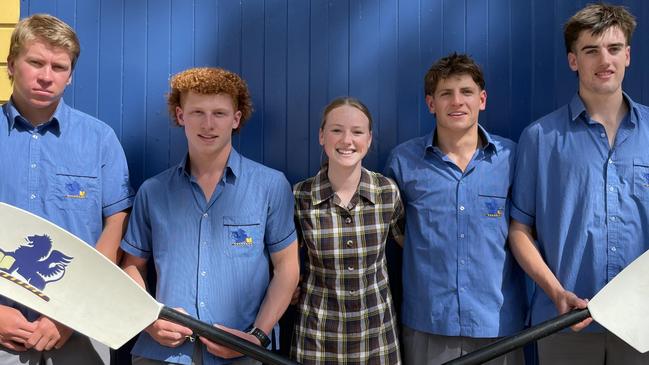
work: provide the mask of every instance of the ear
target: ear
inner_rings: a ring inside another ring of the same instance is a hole
[[[484,110],[486,109],[486,105],[487,95],[486,90],[481,90],[480,93],[480,106],[479,110]]]
[[[239,109],[234,115],[234,119],[232,127],[233,130],[235,130],[239,127],[242,115],[242,113]]]
[[[320,146],[324,146],[324,133],[322,128],[320,128],[319,131],[319,142]]]
[[[176,108],[175,112],[177,121],[179,125],[184,127],[184,114],[182,109],[180,106],[176,106]]]
[[[567,56],[568,58],[568,63],[571,70],[577,72],[578,70],[577,57],[573,52],[569,52]]]
[[[14,76],[14,72],[15,62],[12,57],[11,60],[8,56],[7,61],[7,69],[8,75],[12,77]]]
[[[426,95],[425,97],[425,101],[430,113],[433,114],[435,114],[434,97],[431,95]]]
[[[626,46],[625,52],[626,60],[626,64],[625,62],[626,67],[630,66],[630,46]]]

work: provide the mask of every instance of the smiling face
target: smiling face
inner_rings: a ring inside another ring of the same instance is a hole
[[[8,60],[8,71],[13,79],[13,87],[12,100],[22,115],[34,124],[39,124],[50,119],[56,108],[65,88],[71,82],[72,63],[71,56],[65,49],[51,46],[44,42],[37,39],[26,44],[23,51],[14,58]]]
[[[235,111],[231,96],[227,94],[200,94],[193,91],[189,91],[181,97],[181,106],[176,107],[176,117],[179,125],[183,126],[188,142],[190,156],[199,157],[214,157],[224,152],[230,153],[232,131],[238,127],[241,117],[241,111]]]
[[[621,92],[621,87],[626,68],[630,63],[630,48],[627,44],[625,34],[617,27],[611,27],[599,35],[595,36],[588,30],[581,32],[571,52],[568,53],[568,60],[570,68],[578,73],[579,79],[579,91],[581,96],[586,98],[591,95],[609,95]]]
[[[426,95],[426,102],[430,112],[435,114],[437,122],[437,129],[444,131],[465,133],[472,129],[477,127],[479,111],[484,110],[486,106],[486,92],[479,87],[472,77],[466,74],[454,75],[439,80],[435,89],[432,95]]]
[[[330,111],[326,116],[325,122],[319,133],[319,141],[329,159],[329,163],[330,167],[350,167],[355,168],[361,166],[361,162],[367,153],[371,144],[372,138],[369,119],[362,111],[355,107],[350,105],[342,105]]]

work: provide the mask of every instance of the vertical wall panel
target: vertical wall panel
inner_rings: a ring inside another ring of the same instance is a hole
[[[577,89],[576,75],[568,68],[562,35],[562,23],[589,0],[520,1],[506,0],[244,0],[240,1],[218,0],[22,0],[20,4],[22,16],[42,12],[54,13],[77,29],[83,46],[80,61],[65,96],[67,102],[106,121],[115,129],[124,146],[136,187],[146,178],[179,161],[187,150],[183,129],[171,127],[164,98],[170,75],[191,66],[219,66],[241,73],[250,86],[256,110],[251,121],[232,142],[244,155],[284,171],[293,183],[315,173],[322,159],[317,133],[322,109],[335,96],[351,94],[360,98],[369,106],[375,118],[374,147],[364,164],[380,171],[389,152],[396,144],[431,131],[435,123],[424,103],[422,78],[433,61],[453,51],[469,53],[485,68],[488,97],[487,109],[479,119],[491,131],[516,140],[525,125],[568,101]],[[649,73],[642,71],[648,60],[649,5],[640,0],[620,0],[635,13],[639,24],[632,43],[632,62],[624,86],[634,100],[649,103]]]

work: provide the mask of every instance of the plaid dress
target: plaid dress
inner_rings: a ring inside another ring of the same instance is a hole
[[[294,191],[296,202],[296,223],[300,245],[306,248],[308,259],[304,266],[301,285],[301,296],[298,303],[299,319],[296,325],[291,352],[294,359],[304,364],[397,364],[401,363],[393,304],[388,281],[385,254],[385,244],[388,236],[397,237],[402,235],[404,210],[397,186],[393,181],[377,173],[362,169],[360,183],[357,191],[346,208],[340,206],[340,200],[331,187],[325,166],[313,177],[295,185]]]

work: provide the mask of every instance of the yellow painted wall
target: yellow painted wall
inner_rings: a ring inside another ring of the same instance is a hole
[[[11,94],[11,85],[8,78],[6,70],[7,65],[6,61],[11,33],[15,24],[18,22],[20,10],[20,0],[1,0],[0,3],[0,103],[7,101]]]

